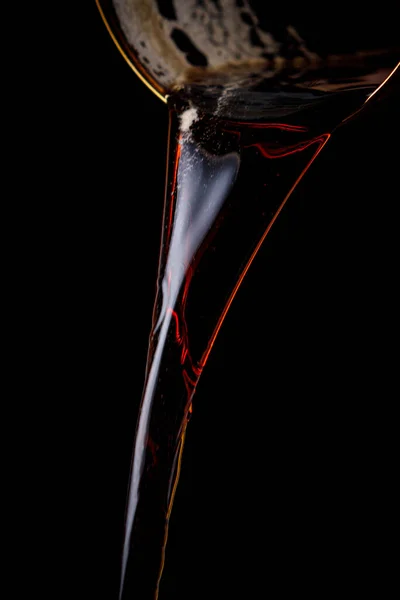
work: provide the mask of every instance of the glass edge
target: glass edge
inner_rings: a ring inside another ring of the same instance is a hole
[[[153,86],[151,82],[144,76],[140,69],[135,63],[132,57],[127,54],[124,50],[119,42],[109,21],[105,13],[101,4],[101,0],[95,0],[96,5],[102,19],[110,36],[112,39],[118,50],[132,70],[133,70],[136,75],[157,97],[165,103],[167,103],[167,97],[162,94],[160,90]]]

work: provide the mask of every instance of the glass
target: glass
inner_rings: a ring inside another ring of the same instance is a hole
[[[178,27],[174,37],[174,43],[193,55],[191,60],[196,64],[186,65],[186,81],[182,82],[182,56],[170,54],[171,48],[167,48],[164,53],[160,50],[164,34],[156,27],[149,32],[149,25],[155,25],[158,3],[117,2],[119,21],[110,1],[98,4],[110,31],[126,58],[137,73],[163,101],[169,100],[171,115],[171,137],[188,132],[195,121],[195,113],[190,101],[206,113],[222,108],[219,116],[221,120],[238,123],[242,118],[256,123],[260,118],[260,103],[258,93],[262,98],[263,120],[270,123],[298,112],[308,110],[310,105],[323,99],[323,108],[318,114],[318,119],[327,120],[327,114],[333,114],[328,108],[335,104],[333,122],[324,123],[324,127],[330,132],[351,115],[372,99],[379,85],[384,82],[395,66],[393,49],[383,55],[372,52],[357,57],[349,67],[349,52],[344,52],[345,60],[338,58],[326,58],[321,62],[308,52],[302,42],[298,40],[296,28],[290,30],[290,38],[283,58],[273,49],[269,48],[268,57],[260,56],[260,39],[244,50],[255,52],[238,65],[226,67],[230,60],[225,53],[222,66],[218,62],[218,54],[205,52],[203,39],[203,52],[196,53]],[[188,390],[179,410],[176,405],[171,416],[177,421],[166,429],[166,434],[173,439],[169,455],[161,459],[170,462],[156,478],[157,487],[164,477],[164,489],[161,493],[166,495],[161,505],[167,514],[160,514],[160,508],[152,504],[151,498],[156,496],[159,490],[142,487],[141,494],[146,497],[146,506],[143,510],[143,531],[134,531],[135,511],[139,510],[138,489],[144,485],[142,480],[143,464],[150,465],[158,449],[149,449],[148,440],[153,437],[148,432],[150,414],[142,410],[136,443],[137,477],[134,462],[130,501],[127,515],[127,534],[125,542],[123,565],[123,581],[129,569],[135,570],[134,560],[138,561],[140,568],[134,579],[139,582],[138,572],[145,573],[145,581],[154,581],[158,576],[147,571],[152,567],[159,571],[160,556],[158,564],[152,553],[163,553],[163,544],[158,541],[164,537],[177,482],[187,416],[191,409],[191,401],[201,370],[207,359],[216,335],[233,295],[218,314],[214,306],[207,308],[216,323],[208,327],[203,339],[198,331],[199,340],[191,340],[192,346],[198,346],[197,354],[201,357],[191,365],[191,377],[184,371],[187,378],[183,382]],[[165,344],[157,339],[149,353],[148,378],[144,396],[144,407],[147,403],[145,397],[152,398],[153,410],[160,411],[161,404],[153,400],[159,389],[178,398],[182,394],[180,389],[175,389],[177,374],[173,373],[172,381],[161,382],[159,365],[154,371],[153,367],[157,362],[157,352],[166,356]],[[182,333],[178,332],[178,325],[182,325],[174,311],[176,299],[185,276],[182,272],[177,278],[175,295],[169,290],[170,298],[167,312],[159,306],[160,295],[156,303],[155,314],[169,312],[170,318],[163,322],[165,326],[163,335],[166,340],[175,319],[177,336],[182,338]],[[301,174],[301,169],[293,181],[288,179],[289,190],[281,194],[280,201],[272,210],[272,218],[262,223],[262,235],[251,230],[251,238],[259,237],[255,249],[255,253]],[[248,32],[257,29],[238,14],[233,18],[235,9],[242,8],[241,3],[226,3],[232,17],[225,21],[229,39],[237,39],[238,23]],[[174,242],[169,241],[169,256],[165,251],[161,253],[159,280],[162,288],[164,271],[168,271],[168,260],[173,261]],[[135,37],[135,30],[124,29],[119,24],[124,13],[130,18],[125,23],[134,24],[135,15],[140,16],[136,31],[139,37]],[[309,143],[309,139],[281,142],[287,146],[302,144],[302,150]],[[229,102],[220,102],[220,98],[233,80],[235,84],[233,91],[229,88]],[[355,93],[350,101],[342,102],[342,93],[348,90]],[[189,154],[194,150],[188,145],[180,145],[187,154],[185,160],[190,161],[193,157]],[[312,139],[320,138],[319,150],[328,139],[323,131]],[[144,56],[142,42],[148,48],[150,39],[153,46],[148,57]],[[218,172],[215,164],[211,159],[208,165],[212,176]],[[236,283],[231,278],[229,285],[236,290],[242,279],[241,274]],[[168,22],[168,31],[172,33],[170,15],[165,16],[164,22]],[[204,56],[212,56],[204,73]],[[170,170],[179,166],[171,156]],[[257,30],[253,32],[253,39],[266,32]],[[188,10],[190,3],[181,3],[178,7]],[[225,49],[228,54],[236,49],[228,44]],[[147,455],[143,455],[139,446],[147,447]],[[251,257],[242,269],[242,275],[246,272]],[[261,43],[269,43],[273,45],[268,35]],[[233,163],[226,168],[234,170],[238,167]],[[161,426],[155,416],[153,426]],[[247,20],[253,17],[251,11],[247,11]],[[167,297],[165,290],[161,296],[161,302]],[[213,12],[216,3],[207,8]],[[135,539],[141,541],[135,550]],[[181,88],[176,96],[177,82]],[[249,72],[248,60],[253,61]],[[131,559],[133,566],[126,567]],[[264,148],[269,141],[263,140]],[[151,6],[155,12],[150,16]],[[275,25],[278,32],[282,26]],[[314,72],[318,68],[318,78]],[[177,366],[182,369],[177,359]],[[154,377],[154,385],[150,383]],[[146,456],[153,452],[154,456]],[[154,590],[146,593],[153,594]]]

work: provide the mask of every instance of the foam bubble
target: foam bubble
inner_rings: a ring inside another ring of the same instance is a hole
[[[183,112],[180,116],[180,129],[181,133],[186,134],[188,133],[193,123],[198,120],[199,116],[198,115],[198,111],[195,107],[191,107]]]

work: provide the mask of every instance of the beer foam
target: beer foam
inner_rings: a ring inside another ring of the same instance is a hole
[[[191,107],[183,112],[180,116],[180,132],[183,134],[188,134],[193,123],[198,120],[199,116],[198,115],[198,111],[195,107]]]

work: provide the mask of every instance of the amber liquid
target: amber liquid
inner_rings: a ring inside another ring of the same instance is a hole
[[[126,519],[120,598],[157,599],[165,559],[168,526],[181,464],[186,427],[193,410],[193,397],[201,374],[228,309],[253,259],[289,196],[327,142],[333,130],[350,114],[357,110],[372,90],[362,89],[289,113],[283,118],[265,118],[264,114],[250,120],[234,119],[229,113],[219,114],[184,94],[169,98],[170,129],[166,192],[157,291],[150,337],[145,384],[136,435]]]

